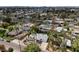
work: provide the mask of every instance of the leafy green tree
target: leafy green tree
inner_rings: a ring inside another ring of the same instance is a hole
[[[48,31],[47,33],[48,37],[48,45],[47,49],[50,50],[50,48],[53,49],[53,44],[52,44],[54,40],[53,33],[52,31]]]
[[[72,43],[72,50],[76,52],[79,52],[79,38],[75,39]]]
[[[9,52],[13,52],[13,48],[9,48],[8,51]]]
[[[6,30],[2,30],[1,28],[0,33],[0,37],[3,37],[5,34]]]
[[[67,17],[65,12],[62,12],[60,16],[62,19],[66,18]]]
[[[32,33],[35,34],[39,31],[38,30],[36,26],[33,26],[31,27],[29,32],[32,34]]]
[[[11,18],[9,17],[5,17],[7,18],[3,19],[3,22],[11,23]]]
[[[4,25],[3,23],[1,27],[6,28],[4,29],[8,28],[9,24],[10,23],[4,23]]]
[[[8,27],[9,31],[11,31],[15,28],[12,27]]]
[[[41,51],[41,50],[37,44],[36,43],[32,43],[28,45],[26,45],[28,46],[24,48],[24,51],[27,52],[37,52]]]

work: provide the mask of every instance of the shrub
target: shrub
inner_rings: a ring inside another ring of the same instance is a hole
[[[6,52],[5,46],[4,45],[0,45],[0,48],[1,52]]]
[[[0,37],[3,37],[6,31],[7,30],[0,29]]]
[[[13,52],[14,51],[13,48],[9,48],[8,51],[9,52]]]
[[[26,52],[37,52],[41,51],[38,45],[34,43],[29,44],[26,48],[24,48],[25,53]]]

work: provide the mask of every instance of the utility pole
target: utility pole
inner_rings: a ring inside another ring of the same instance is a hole
[[[19,48],[21,52],[21,48],[20,41],[18,38]],[[19,28],[18,27],[20,26],[17,27],[16,31],[18,34]]]
[[[55,15],[53,15],[52,20],[52,30],[54,30],[55,26],[55,22],[56,18]]]
[[[19,44],[19,48],[21,52],[21,49],[20,40],[18,40]]]

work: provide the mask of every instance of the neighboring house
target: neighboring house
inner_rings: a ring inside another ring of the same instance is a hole
[[[15,23],[19,21],[16,17],[15,17],[11,17],[12,20],[10,21]]]
[[[54,29],[58,32],[61,32],[63,29],[63,27],[57,27]]]
[[[79,16],[76,18],[79,23]]]
[[[53,27],[50,25],[46,25],[42,24],[39,26],[39,30],[40,30],[44,32],[50,31],[49,30]]]
[[[36,34],[31,34],[28,39],[29,41],[29,38],[34,39],[37,41],[46,42],[47,42],[48,37],[47,34],[38,33]]]
[[[58,20],[54,22],[57,24],[64,24],[64,21],[62,20]]]
[[[15,37],[15,38],[21,40],[25,37],[26,37],[27,33],[28,32],[24,32],[16,36]]]
[[[4,41],[4,39],[0,37],[0,41]]]
[[[4,22],[1,20],[0,21],[0,25],[1,27]]]
[[[31,27],[35,25],[32,23],[26,23],[28,24],[23,24],[23,26]]]
[[[66,18],[65,17],[65,21],[69,22],[70,23],[74,21],[74,19]]]
[[[43,23],[48,24],[48,25],[52,24],[52,20],[44,20]]]
[[[41,13],[40,16],[46,16],[48,14],[46,13]]]
[[[78,35],[79,33],[79,26],[74,26],[72,33],[74,35]]]
[[[56,17],[55,23],[58,24],[64,24],[64,23],[63,19],[57,18]]]
[[[45,32],[49,31],[52,27],[52,20],[46,20],[42,22],[44,23],[40,25],[39,26],[39,30],[40,30],[44,32]]]
[[[72,32],[72,35],[77,36],[79,34],[79,30],[78,29],[74,29]]]
[[[23,24],[22,29],[24,31],[28,31],[30,28],[31,27],[35,25],[31,23],[26,23],[28,24]]]
[[[71,40],[65,38],[65,40],[63,40],[63,41],[60,46],[60,47],[64,48],[65,47],[71,47],[72,45]]]
[[[48,37],[47,34],[45,34],[37,33],[36,36],[37,41],[38,40],[42,40],[42,42],[47,42]]]
[[[54,29],[58,32],[61,32],[63,29],[63,31],[67,31],[68,30],[62,27],[57,27]]]
[[[21,30],[18,31],[14,30],[10,32],[9,31],[8,35],[13,36],[15,36],[22,32]]]
[[[72,46],[71,41],[72,40],[66,39],[66,46],[71,47]]]

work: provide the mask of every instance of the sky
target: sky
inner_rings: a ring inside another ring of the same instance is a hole
[[[0,0],[0,6],[79,6],[79,1],[77,0]]]

